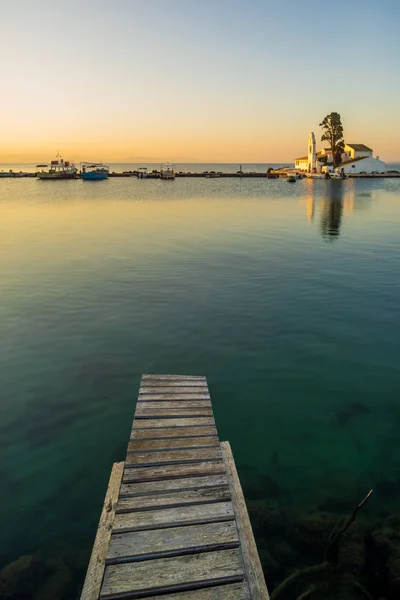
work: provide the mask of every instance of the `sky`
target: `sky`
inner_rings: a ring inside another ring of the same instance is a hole
[[[65,159],[125,162],[293,162],[294,158],[306,154],[309,131],[315,131],[318,142],[322,134],[318,124],[332,110],[341,114],[346,142],[366,144],[386,162],[400,160],[400,35],[400,0],[336,0],[329,4],[314,0],[0,0],[1,16],[0,53],[1,90],[0,99],[0,162],[48,162],[59,150]]]

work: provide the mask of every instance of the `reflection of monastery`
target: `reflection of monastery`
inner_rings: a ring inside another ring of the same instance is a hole
[[[334,182],[320,188],[312,184],[312,180],[308,180],[307,190],[308,194],[304,202],[307,219],[310,223],[314,223],[316,214],[320,214],[320,229],[321,235],[326,242],[333,241],[339,237],[343,216],[370,209],[372,197],[372,191],[363,192],[361,195],[356,195],[356,179],[349,179],[345,185],[338,185]]]
[[[384,162],[379,159],[379,157],[373,158],[373,153],[372,149],[363,144],[345,144],[344,152],[342,155],[342,162],[335,170],[339,172],[343,172],[347,174],[372,173],[380,173],[384,172],[386,167]],[[316,147],[315,133],[310,133],[308,148],[308,155],[295,159],[295,168],[303,171],[317,173],[333,169],[332,165],[325,164],[333,162],[332,152],[330,148],[324,148],[317,152]]]

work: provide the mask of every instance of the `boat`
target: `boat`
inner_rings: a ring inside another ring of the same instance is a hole
[[[45,180],[75,179],[77,176],[77,169],[74,164],[64,160],[60,155],[57,155],[56,159],[51,161],[50,166],[46,164],[37,165],[35,169],[42,169],[41,171],[37,170],[37,178]]]
[[[81,176],[83,180],[95,181],[96,180],[104,180],[108,178],[109,174],[109,167],[100,163],[81,163]]]
[[[219,172],[210,172],[205,175],[206,178],[217,178],[221,176],[221,173]]]
[[[291,182],[296,182],[296,176],[294,175],[288,175],[287,180],[287,182],[293,183]]]
[[[147,167],[139,167],[137,171],[137,177],[138,179],[147,178],[149,176]]]
[[[162,164],[160,168],[160,175],[161,179],[175,179],[175,176],[174,165],[171,164],[167,162],[167,163]]]
[[[312,179],[325,179],[325,174],[321,173],[306,173],[306,177]]]
[[[331,179],[346,179],[347,177],[348,176],[344,173],[330,172],[329,174]]]

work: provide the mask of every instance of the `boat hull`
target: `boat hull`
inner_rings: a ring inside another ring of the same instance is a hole
[[[72,179],[76,179],[78,175],[69,173],[37,173],[37,177],[38,179],[47,180],[59,180]]]
[[[108,178],[108,173],[85,172],[84,172],[83,171],[81,175],[83,180],[89,181],[93,181],[104,180]]]

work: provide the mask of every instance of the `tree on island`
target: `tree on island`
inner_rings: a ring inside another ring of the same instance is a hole
[[[344,151],[345,142],[343,136],[343,127],[341,121],[340,113],[333,112],[328,114],[320,124],[324,132],[321,138],[321,141],[326,141],[330,144],[333,160],[333,165],[336,166],[341,163],[341,156]]]

